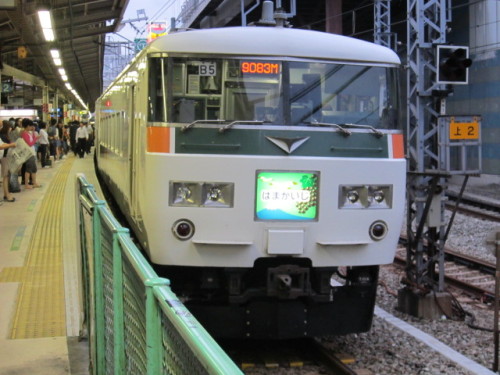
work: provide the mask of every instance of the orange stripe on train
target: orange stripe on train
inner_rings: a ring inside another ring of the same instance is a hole
[[[404,150],[404,138],[402,134],[392,134],[392,148],[393,158],[403,158],[405,157]]]
[[[147,127],[147,152],[170,153],[170,128],[166,127]]]

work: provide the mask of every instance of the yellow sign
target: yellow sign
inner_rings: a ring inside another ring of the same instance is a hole
[[[27,56],[27,51],[26,47],[22,46],[19,46],[17,50],[18,58],[21,59],[25,59]]]
[[[452,119],[450,123],[449,133],[450,140],[478,139],[479,139],[479,131],[480,129],[478,121],[475,119],[471,122],[456,122]]]
[[[166,23],[151,23],[147,25],[147,43],[149,43],[159,37],[167,34],[167,27]]]

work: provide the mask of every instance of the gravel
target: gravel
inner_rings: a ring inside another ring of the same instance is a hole
[[[356,359],[354,369],[368,369],[374,374],[386,375],[417,374],[421,375],[434,374],[472,374],[406,333],[395,328],[382,319],[375,316],[372,328],[370,332],[331,338],[331,345],[336,350],[341,348]],[[486,367],[491,368],[493,361],[493,333],[472,329],[465,322],[460,320],[456,321],[448,319],[432,320],[419,319],[397,311],[397,299],[395,295],[401,286],[400,281],[405,272],[391,265],[382,267],[380,277],[381,283],[378,293],[377,305],[389,313],[436,338],[453,349]],[[464,296],[457,296],[458,301],[465,310],[475,315],[476,319],[475,324],[484,327],[493,327],[493,311],[491,307]]]

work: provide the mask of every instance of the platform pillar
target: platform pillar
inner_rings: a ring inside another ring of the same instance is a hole
[[[420,318],[432,320],[440,319],[443,315],[450,318],[453,314],[452,307],[452,297],[450,293],[444,292],[429,292],[425,294],[421,291],[417,291],[407,287],[398,290],[398,310],[404,313]]]

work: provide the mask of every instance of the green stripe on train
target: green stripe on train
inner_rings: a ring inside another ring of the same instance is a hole
[[[177,128],[175,134],[175,153],[200,154],[264,155],[275,156],[291,155],[296,156],[335,157],[375,158],[388,158],[389,154],[388,150],[387,133],[378,138],[374,133],[356,133],[346,136],[339,132],[311,131],[292,131],[261,129],[229,129],[222,133],[218,131],[220,126],[210,128],[192,128],[184,132]],[[302,140],[307,139],[294,150],[289,153],[272,142],[269,138],[273,138],[279,142],[290,145],[299,144]]]

